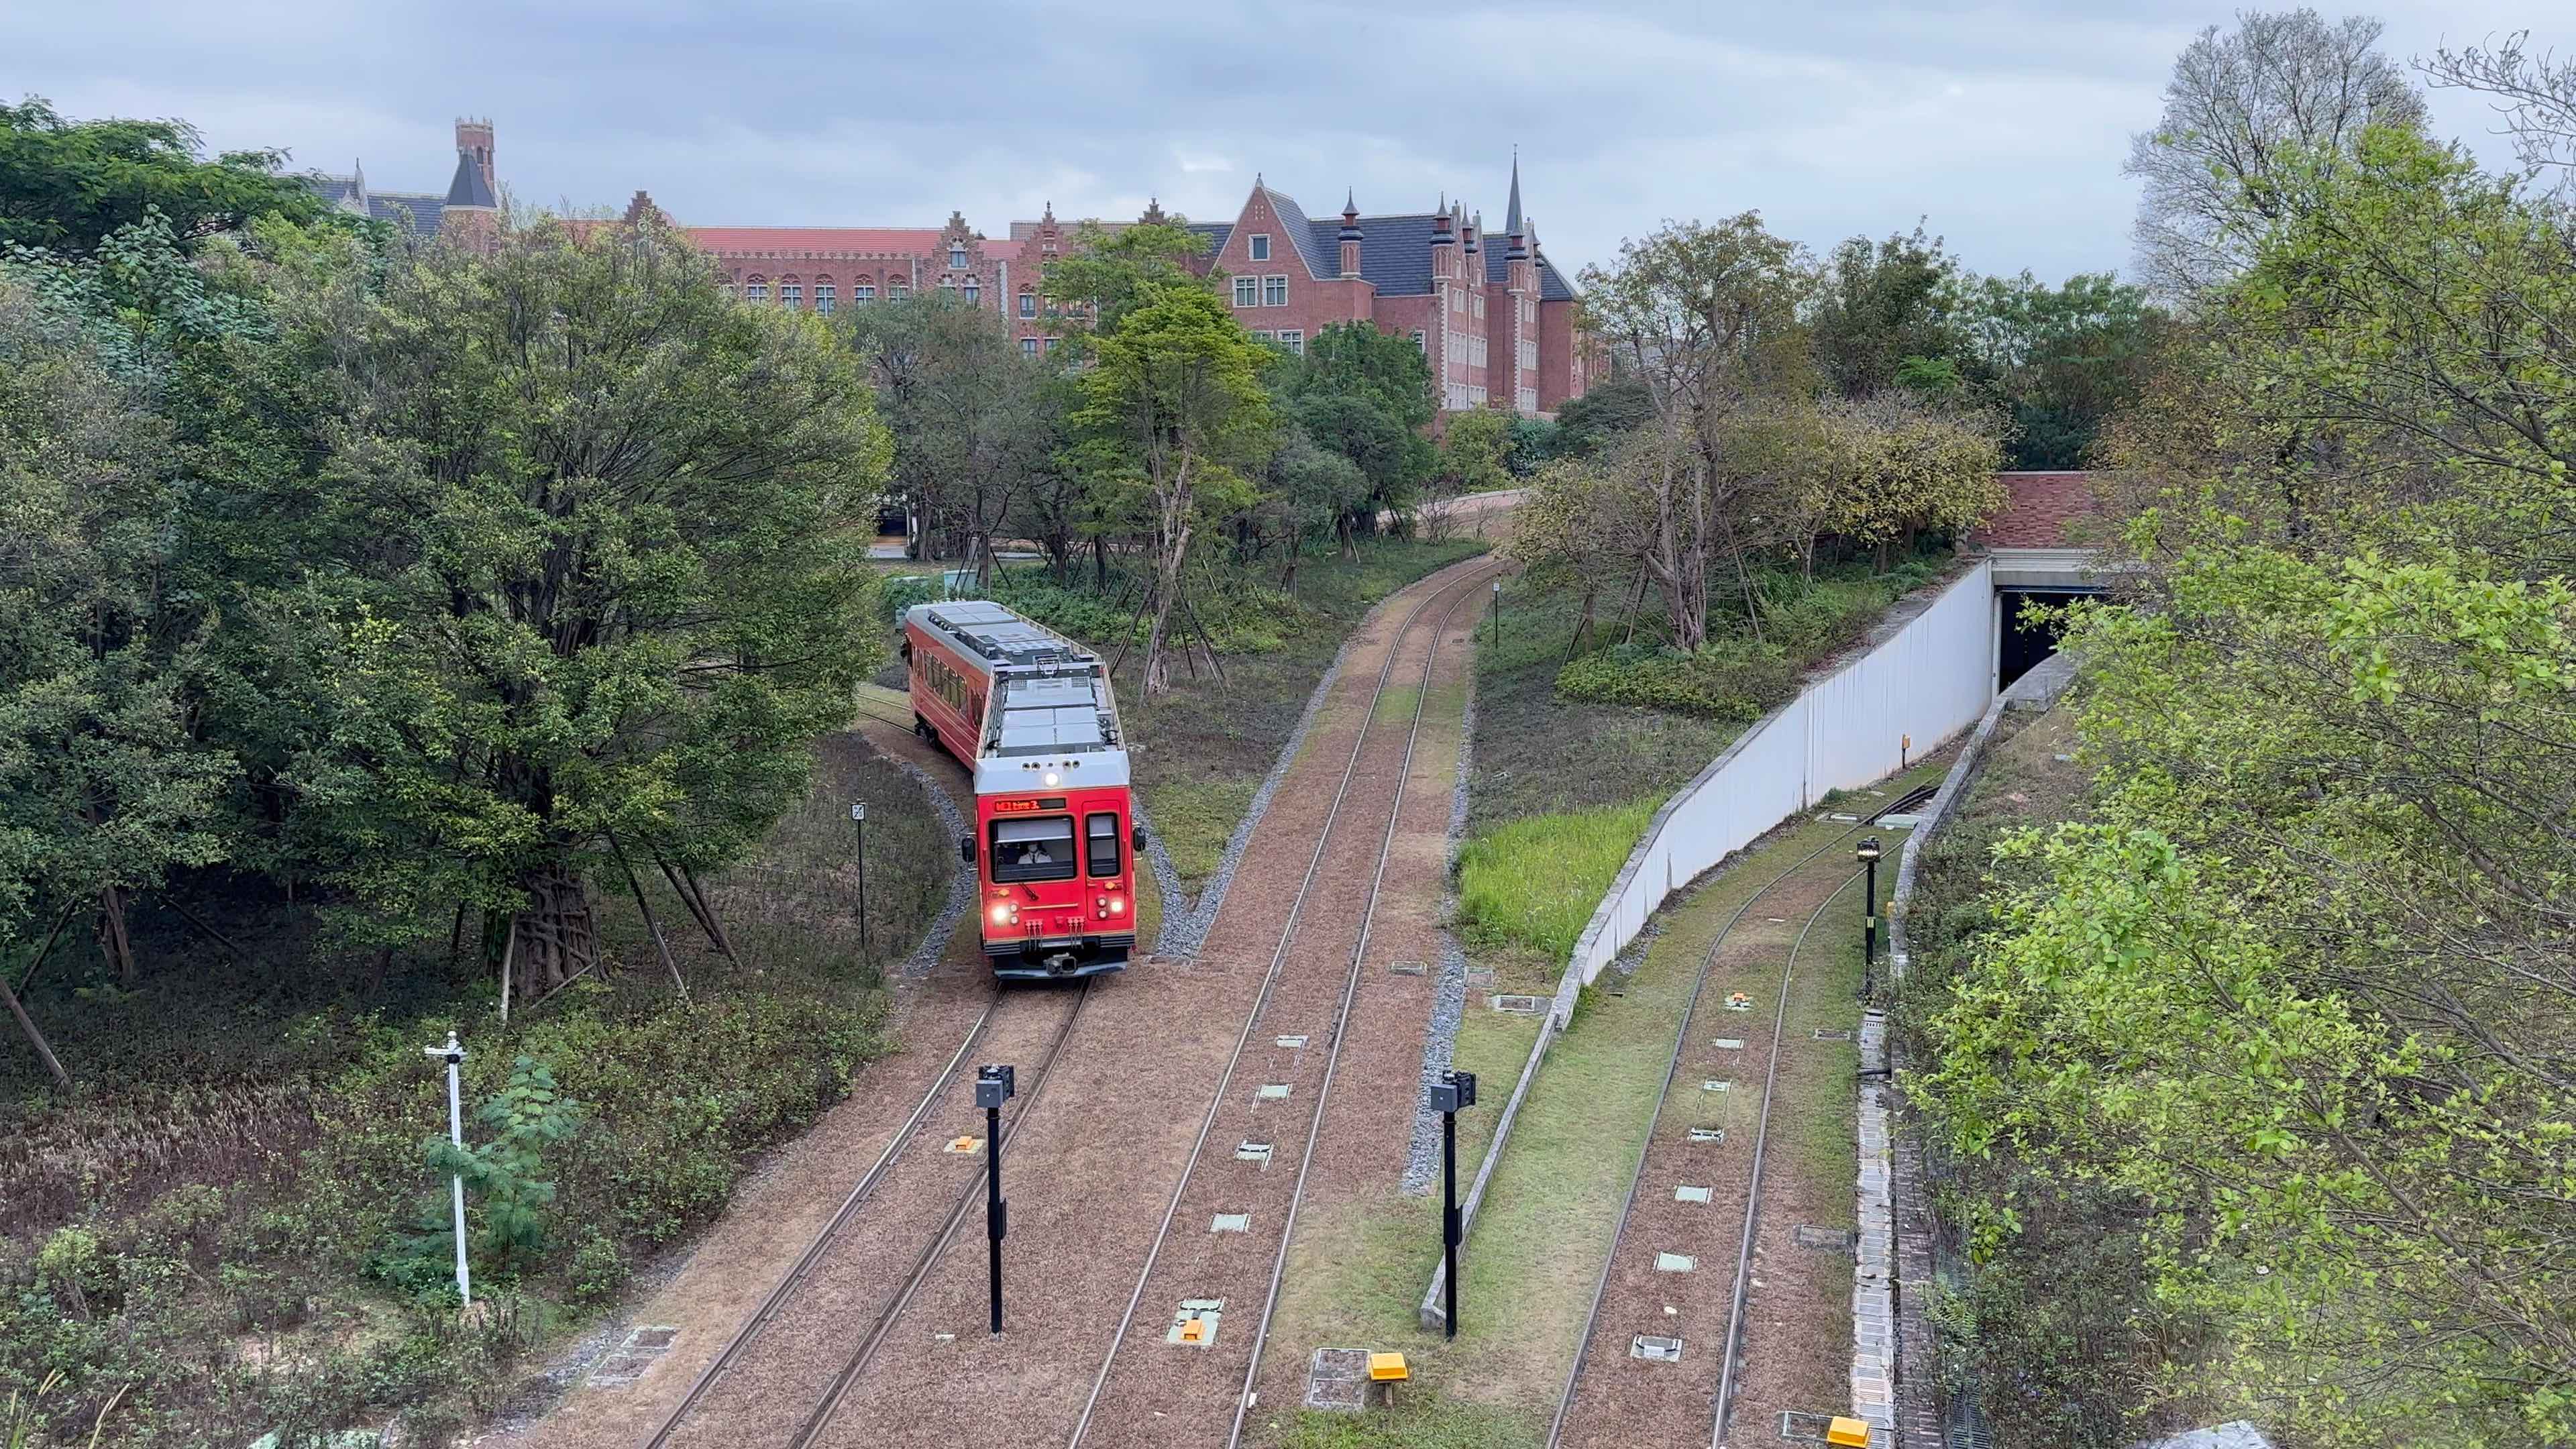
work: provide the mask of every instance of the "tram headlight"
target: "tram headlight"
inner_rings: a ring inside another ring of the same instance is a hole
[[[996,904],[990,908],[989,917],[993,924],[1004,926],[1016,923],[1017,909],[1014,904],[1005,902]]]
[[[1126,904],[1122,897],[1111,896],[1108,901],[1108,908],[1111,915],[1123,915]]]
[[[1048,787],[1057,787],[1060,783],[1060,774],[1053,772],[1049,772],[1043,775],[1043,784]]]

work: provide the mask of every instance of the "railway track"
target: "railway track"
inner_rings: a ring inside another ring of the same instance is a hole
[[[1593,1360],[1618,1345],[1598,1341],[1604,1307],[1631,1243],[1631,1226],[1639,1217],[1639,1191],[1657,1154],[1691,1042],[1712,1025],[1700,1015],[1705,989],[1713,969],[1754,907],[1793,882],[1813,888],[1810,866],[1886,816],[1910,808],[1933,793],[1925,788],[1907,792],[1828,838],[1755,889],[1726,917],[1701,959],[1674,1038],[1661,1093],[1638,1155],[1621,1213],[1548,1434],[1548,1449],[1569,1445],[1569,1420],[1577,1417],[1583,1393],[1604,1375]],[[1719,1382],[1708,1404],[1709,1443],[1722,1449],[1738,1385],[1737,1352],[1743,1330],[1753,1252],[1760,1211],[1769,1125],[1797,961],[1814,927],[1862,875],[1856,870],[1838,879],[1808,911],[1780,961],[1760,1103],[1753,1128],[1754,1142],[1743,1187],[1740,1231],[1734,1245]],[[1614,1437],[1584,1436],[1584,1442],[1644,1442],[1645,1433],[1632,1422],[1612,1431]],[[1599,1386],[1602,1394],[1616,1394],[1616,1386]]]
[[[883,696],[895,694],[890,690],[881,695],[871,686],[863,685],[857,695],[856,702],[859,713],[868,718],[909,730],[913,729],[915,723],[907,706],[900,703],[901,695],[896,695],[892,701]]]
[[[816,1302],[817,1290],[838,1275],[865,1277],[867,1266],[848,1229],[891,1174],[924,1155],[920,1146],[959,1121],[955,1089],[977,1048],[1000,1042],[1018,1045],[1030,1026],[1045,1028],[1035,1071],[1023,1074],[1017,1109],[1004,1120],[1001,1135],[1005,1146],[1040,1099],[1057,1056],[1091,997],[1092,980],[1085,979],[1067,991],[1050,995],[1023,991],[993,994],[900,1129],[760,1305],[644,1442],[644,1449],[698,1443],[729,1445],[753,1440],[740,1408],[728,1400],[759,1398],[775,1409],[774,1380],[755,1385],[736,1382],[779,1366],[758,1361],[782,1323],[800,1317],[809,1339],[837,1340],[848,1321],[848,1304]],[[886,1334],[982,1196],[986,1172],[980,1157],[962,1187],[954,1190],[948,1211],[905,1275],[882,1294],[868,1330],[842,1359],[838,1371],[814,1399],[786,1444],[808,1446],[886,1339]],[[1040,1019],[1026,1024],[1001,1018],[1033,1014]]]
[[[1280,931],[1263,980],[1213,1092],[1184,1168],[1068,1440],[1069,1449],[1108,1433],[1112,1381],[1183,1204],[1197,1181],[1216,1125],[1228,1107],[1254,1037],[1278,1006],[1289,957],[1371,739],[1404,639],[1434,606],[1442,603],[1422,665],[1387,818],[1363,890],[1357,937],[1344,970],[1295,1178],[1274,1210],[1280,1214],[1276,1245],[1227,1435],[1229,1449],[1241,1441],[1295,1227],[1361,975],[1384,873],[1401,816],[1402,792],[1420,734],[1440,641],[1459,607],[1501,569],[1499,565],[1469,570],[1408,610],[1387,651],[1315,843]],[[1168,1437],[1178,1426],[1126,1425],[1128,1441]],[[1278,1044],[1299,1041],[1303,1036],[1281,1035]]]

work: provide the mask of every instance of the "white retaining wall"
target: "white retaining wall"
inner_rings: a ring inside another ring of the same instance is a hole
[[[1983,561],[1946,587],[1925,609],[1740,736],[1656,814],[1578,940],[1540,1034],[1497,1122],[1496,1133],[1462,1203],[1463,1231],[1471,1229],[1523,1101],[1557,1031],[1570,1024],[1578,992],[1630,943],[1667,896],[1835,788],[1856,788],[1903,769],[1907,735],[1919,755],[1980,719],[1993,695],[1994,606],[1991,561]],[[1440,1328],[1445,1267],[1436,1269],[1418,1312],[1427,1331]]]
[[[1579,939],[1555,1008],[1560,1026],[1570,1020],[1575,988],[1590,984],[1637,934],[1668,895],[1834,789],[1857,788],[1902,769],[1907,736],[1919,755],[1977,721],[1993,697],[1993,591],[1991,562],[1980,562],[1893,633],[1749,729],[1658,812]]]

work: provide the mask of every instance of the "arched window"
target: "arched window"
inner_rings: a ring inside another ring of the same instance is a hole
[[[876,294],[876,286],[870,281],[864,278],[853,283],[851,291],[853,303],[864,303],[874,301]]]
[[[963,299],[967,304],[972,305],[978,303],[980,292],[979,284],[975,278],[969,277],[962,284],[961,292]]]
[[[792,277],[781,278],[778,285],[779,301],[781,306],[791,309],[801,310],[803,303],[803,286],[799,279]]]
[[[829,275],[818,275],[813,284],[814,311],[822,315],[830,315],[835,309],[837,295],[835,283]]]
[[[909,295],[908,282],[902,278],[889,279],[887,291],[888,301],[905,301]]]
[[[754,275],[746,280],[743,290],[743,298],[746,302],[757,303],[765,303],[768,299],[768,285],[766,279],[758,275]]]

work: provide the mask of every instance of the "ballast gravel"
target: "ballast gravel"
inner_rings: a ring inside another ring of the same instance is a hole
[[[1458,904],[1457,865],[1467,822],[1476,712],[1471,673],[1468,697],[1464,707],[1448,827],[1445,885],[1440,914],[1440,973],[1425,1042],[1417,1105],[1401,1190],[1411,1197],[1429,1193],[1439,1168],[1442,1136],[1440,1116],[1431,1105],[1431,1090],[1453,1063],[1456,1034],[1465,1013],[1467,958],[1450,922],[1454,921]]]
[[[953,932],[973,902],[974,878],[962,862],[952,862],[947,897],[923,938],[896,970],[900,978],[918,978],[926,975],[937,965]],[[920,787],[951,838],[968,834],[971,828],[949,793],[921,767],[898,754],[880,749],[880,756],[897,766]]]

